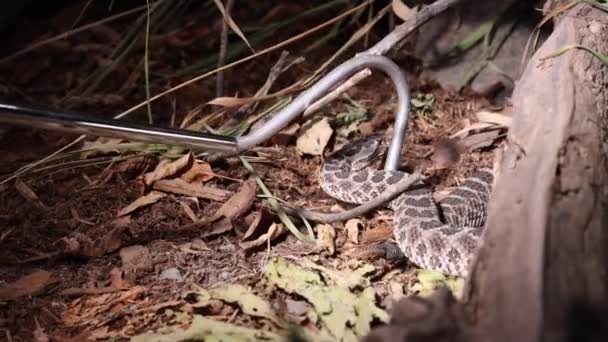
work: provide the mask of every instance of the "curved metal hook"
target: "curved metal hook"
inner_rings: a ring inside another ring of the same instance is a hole
[[[310,88],[299,95],[294,101],[277,113],[267,122],[258,129],[246,135],[237,138],[238,152],[247,150],[265,141],[284,128],[295,118],[299,115],[312,103],[327,93],[330,88],[359,71],[368,68],[381,70],[391,78],[398,96],[398,110],[395,116],[395,121],[393,135],[386,159],[385,170],[396,170],[399,165],[401,148],[406,134],[409,116],[409,88],[405,75],[393,61],[386,57],[378,55],[360,55],[345,62],[334,69]]]
[[[303,112],[308,105],[321,97],[332,87],[358,71],[367,68],[380,69],[390,77],[395,87],[399,102],[395,120],[393,136],[387,155],[385,170],[396,170],[399,164],[401,147],[405,138],[409,114],[409,88],[405,76],[398,66],[387,57],[376,55],[360,55],[343,63],[325,76],[310,88],[302,93],[290,104],[277,113],[260,128],[246,135],[236,138],[179,129],[160,128],[149,125],[128,123],[123,121],[87,117],[81,114],[61,112],[0,103],[0,122],[71,132],[129,139],[157,143],[174,144],[233,154],[245,151],[265,141],[284,128],[294,119]]]

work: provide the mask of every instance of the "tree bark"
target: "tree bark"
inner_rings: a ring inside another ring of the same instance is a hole
[[[372,332],[365,341],[437,341],[607,341],[608,318],[593,313],[608,307],[608,68],[590,53],[581,49],[573,49],[553,58],[544,58],[567,46],[574,44],[604,53],[608,52],[608,17],[605,12],[586,4],[579,4],[561,15],[552,34],[530,60],[521,78],[516,84],[512,98],[514,116],[490,204],[483,240],[466,286],[462,303],[457,303],[443,291],[428,299],[408,298],[397,304],[391,323]],[[586,324],[582,331],[587,336],[576,335],[572,330]]]
[[[475,330],[481,338],[491,336],[493,341],[559,341],[567,337],[571,309],[580,304],[606,307],[608,303],[608,149],[608,68],[590,53],[579,49],[573,49],[559,56],[541,61],[545,57],[571,44],[577,44],[605,53],[608,49],[608,19],[605,13],[588,5],[578,5],[564,14],[552,34],[531,59],[513,94],[514,119],[508,135],[508,146],[500,167],[501,171],[491,198],[483,245],[480,249],[466,291],[467,309],[473,316]]]

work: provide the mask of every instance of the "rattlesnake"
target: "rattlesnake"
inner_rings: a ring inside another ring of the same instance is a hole
[[[446,197],[437,203],[433,200],[431,187],[418,180],[412,187],[389,202],[387,206],[394,211],[394,227],[393,234],[400,250],[410,261],[420,267],[435,270],[449,275],[466,276],[480,239],[487,212],[487,204],[494,179],[493,171],[489,169],[480,169],[475,175],[467,179]],[[407,172],[378,170],[375,166],[381,161],[387,146],[386,140],[378,136],[372,136],[351,142],[329,156],[325,161],[321,171],[321,188],[330,196],[345,202],[360,204],[370,201],[408,177]]]

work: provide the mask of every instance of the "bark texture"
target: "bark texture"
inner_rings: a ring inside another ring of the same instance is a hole
[[[431,298],[421,300],[408,298],[397,304],[390,324],[372,332],[365,341],[397,340],[407,341],[608,341],[608,323],[608,185],[608,67],[587,51],[577,48],[552,58],[544,58],[569,45],[581,46],[608,54],[608,16],[601,10],[586,4],[579,4],[561,15],[552,34],[532,57],[515,88],[513,96],[514,116],[490,204],[482,245],[467,283],[462,303],[455,302],[445,290]],[[419,312],[412,319],[405,312]]]
[[[568,336],[573,309],[579,306],[608,306],[608,300],[608,133],[608,68],[590,53],[580,49],[573,49],[557,57],[541,60],[568,45],[577,44],[605,53],[608,49],[608,18],[604,12],[587,5],[579,5],[564,14],[552,34],[531,59],[513,94],[514,118],[508,137],[508,146],[501,164],[501,172],[491,198],[483,245],[479,252],[467,289],[469,309],[479,336],[492,336],[493,341],[559,341]]]

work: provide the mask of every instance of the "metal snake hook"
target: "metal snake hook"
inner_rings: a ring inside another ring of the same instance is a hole
[[[335,85],[343,81],[355,73],[366,68],[381,70],[392,79],[398,98],[398,108],[395,118],[393,135],[386,158],[384,170],[397,170],[400,160],[400,151],[406,135],[409,116],[409,88],[405,75],[393,61],[386,57],[378,55],[360,55],[343,63],[322,78],[318,82],[295,98],[290,104],[277,113],[268,121],[258,129],[248,134],[234,138],[220,135],[203,133],[187,130],[155,127],[151,125],[135,124],[113,119],[90,118],[82,114],[62,112],[10,104],[0,103],[0,122],[26,126],[92,135],[112,137],[155,143],[172,144],[222,153],[235,154],[248,150],[262,143],[287,126],[312,103],[320,98]]]

